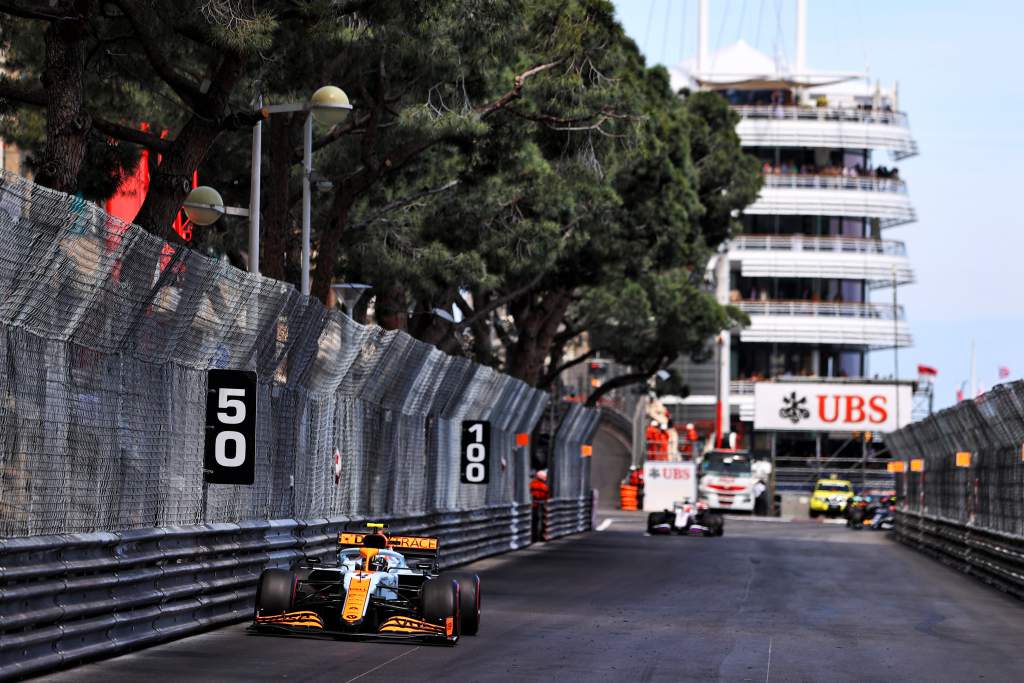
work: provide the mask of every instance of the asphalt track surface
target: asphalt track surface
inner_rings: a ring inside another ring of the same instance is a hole
[[[646,537],[639,514],[617,513],[608,529],[561,540],[471,565],[482,576],[484,612],[480,636],[463,639],[455,648],[253,635],[237,625],[49,676],[52,681],[351,681],[656,681],[1024,681],[1024,604],[965,577],[888,539],[884,534],[810,522],[779,523],[729,520],[723,538]]]

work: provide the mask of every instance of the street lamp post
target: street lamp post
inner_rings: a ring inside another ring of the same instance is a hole
[[[338,87],[327,85],[315,91],[308,102],[267,106],[268,114],[306,111],[303,134],[303,165],[301,282],[301,292],[305,295],[310,295],[311,222],[312,136],[314,118],[325,125],[331,126],[343,121],[352,107],[346,94]]]
[[[341,301],[346,314],[350,317],[354,319],[354,310],[355,306],[362,295],[366,290],[371,288],[371,285],[359,283],[340,283],[332,285],[332,289]]]
[[[302,251],[301,260],[301,293],[308,296],[310,292],[312,158],[312,135],[314,119],[328,127],[342,122],[352,108],[346,93],[338,87],[327,85],[316,90],[307,102],[262,106],[262,97],[257,99],[256,106],[268,117],[277,113],[306,112],[303,135]],[[219,193],[211,187],[204,187],[193,189],[183,205],[190,221],[200,226],[213,224],[221,215],[249,216],[249,271],[259,274],[261,163],[261,145],[262,123],[254,123],[251,153],[250,208],[225,207]]]

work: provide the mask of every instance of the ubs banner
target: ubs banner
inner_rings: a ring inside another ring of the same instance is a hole
[[[779,431],[820,431],[851,432],[858,431],[891,432],[909,423],[912,411],[911,385],[874,383],[868,384],[789,382],[759,382],[754,385],[755,413],[754,430]]]
[[[695,463],[689,462],[647,461],[644,466],[644,486],[643,511],[660,511],[673,508],[673,502],[686,500],[697,501],[697,496]]]

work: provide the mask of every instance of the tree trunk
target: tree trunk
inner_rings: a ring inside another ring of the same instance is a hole
[[[164,154],[155,174],[152,175],[149,190],[135,222],[171,243],[180,242],[180,238],[172,227],[173,220],[191,189],[192,176],[222,130],[222,118],[227,114],[230,95],[242,74],[245,60],[238,53],[228,53],[223,58],[214,75],[201,111],[196,111],[175,138],[168,152]]]
[[[375,316],[377,324],[386,330],[408,330],[408,304],[405,291],[400,286],[390,286],[378,290],[375,307]]]
[[[492,342],[492,332],[489,316],[480,319],[471,326],[473,337],[473,355],[476,362],[486,365],[494,365],[494,354]],[[491,297],[481,292],[473,291],[473,303],[476,308],[481,309],[489,303]],[[463,311],[464,317],[467,312]]]
[[[265,196],[262,227],[261,250],[261,272],[268,277],[288,282],[288,252],[292,227],[289,197],[289,182],[293,159],[293,149],[291,144],[292,114],[281,113],[272,118],[269,123],[270,129],[269,172]]]
[[[140,225],[168,242],[180,243],[181,239],[172,227],[174,219],[192,188],[192,177],[220,132],[219,127],[194,115],[175,139],[169,152],[163,156],[151,180],[146,198],[135,220]]]
[[[92,9],[90,0],[78,0],[74,5],[75,16],[51,21],[45,32],[45,68],[42,77],[47,99],[46,120],[46,143],[35,181],[62,192],[73,193],[77,190],[79,172],[85,156],[90,120],[88,114],[83,111],[83,75],[86,51],[85,43],[87,18]]]
[[[334,269],[338,256],[338,249],[348,223],[349,213],[355,199],[349,188],[343,187],[335,193],[331,211],[331,222],[317,239],[311,238],[312,244],[317,252],[316,263],[311,265],[311,295],[323,302],[327,301],[329,291],[334,278]],[[380,293],[378,292],[378,311],[380,300]]]
[[[507,372],[533,386],[537,386],[542,378],[545,362],[558,329],[571,302],[570,292],[562,290],[556,290],[547,294],[538,304],[534,305],[530,302],[531,296],[523,297],[511,306],[518,334],[518,338],[507,354]]]

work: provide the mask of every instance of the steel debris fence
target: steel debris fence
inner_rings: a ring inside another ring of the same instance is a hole
[[[515,445],[515,433],[532,431],[549,397],[521,382],[463,358],[450,356],[403,333],[358,324],[281,282],[240,271],[226,263],[164,241],[85,202],[5,173],[0,179],[0,537],[132,529],[253,520],[431,512],[528,502],[529,454]],[[202,485],[206,374],[211,367],[256,370],[259,378],[256,482],[251,486]],[[552,476],[557,497],[579,497],[590,484],[578,446],[592,432],[597,412],[576,407],[559,430]],[[490,482],[484,486],[459,483],[461,420],[491,420]],[[340,476],[335,477],[334,454],[341,456]]]
[[[997,386],[974,400],[963,401],[924,420],[912,424],[885,437],[894,458],[907,462],[906,471],[897,477],[902,510],[993,532],[1024,536],[1024,380]],[[969,467],[957,466],[956,453],[969,453]],[[922,471],[911,471],[909,464],[914,459],[923,460]]]

